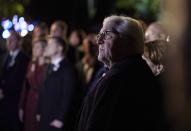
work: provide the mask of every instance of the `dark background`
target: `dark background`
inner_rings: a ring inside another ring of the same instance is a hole
[[[148,24],[158,19],[160,12],[161,7],[160,6],[161,0],[0,0],[0,20],[7,19],[7,18],[12,19],[13,16],[17,14],[19,17],[24,16],[28,22],[35,21],[44,21],[50,26],[51,23],[56,20],[62,20],[66,21],[70,28],[71,29],[79,28],[84,30],[89,31],[97,32],[101,26],[103,19],[107,16],[113,14],[117,14],[117,15],[121,14],[133,17],[144,21]],[[91,5],[90,3],[94,3]]]
[[[94,0],[95,4],[94,4],[96,9],[97,7],[97,12],[93,18],[89,18],[87,5],[87,1],[85,0],[37,0],[32,0],[29,5],[25,8],[25,13],[32,18],[33,18],[40,21],[44,21],[48,23],[49,25],[54,21],[60,19],[64,20],[68,23],[70,27],[75,28],[86,28],[84,29],[92,28],[92,30],[94,30],[94,26],[99,26],[99,23],[103,20],[105,16],[109,15],[112,11],[113,7],[115,3],[115,0]]]

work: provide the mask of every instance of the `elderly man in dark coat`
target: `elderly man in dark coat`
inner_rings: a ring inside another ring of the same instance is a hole
[[[81,113],[80,119],[78,125],[78,131],[126,131],[130,130],[137,131],[146,131],[150,130],[155,131],[162,131],[166,130],[165,124],[163,116],[162,102],[160,89],[156,86],[154,77],[151,71],[141,56],[143,52],[144,35],[141,26],[138,21],[129,17],[119,16],[110,16],[104,20],[102,29],[101,30],[97,37],[97,43],[99,46],[99,52],[98,59],[104,63],[109,69],[109,70],[97,83],[95,90],[90,93],[85,99]]]

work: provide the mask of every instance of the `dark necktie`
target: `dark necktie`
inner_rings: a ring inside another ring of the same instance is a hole
[[[14,56],[9,54],[7,58],[6,68],[7,66],[7,68],[11,67],[13,62]]]
[[[48,74],[51,74],[53,72],[54,64],[50,64],[48,68]]]

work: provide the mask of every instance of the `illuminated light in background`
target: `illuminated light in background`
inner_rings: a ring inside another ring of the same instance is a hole
[[[4,29],[5,30],[12,28],[13,24],[12,23],[9,19],[2,21],[2,26]]]
[[[19,22],[21,30],[27,29],[28,25],[26,21],[21,21],[23,22]]]
[[[19,19],[18,15],[14,15],[12,19],[12,21],[8,19],[6,19],[1,22],[1,26],[3,27],[3,31],[2,36],[4,39],[8,38],[10,35],[10,31],[13,27],[14,29],[14,30],[20,34],[22,38],[23,37],[26,36],[28,33],[34,30],[34,26],[33,24],[29,24],[27,21],[26,22],[24,17],[20,17]]]
[[[21,30],[19,22],[18,24],[17,22],[14,26],[14,30],[17,32]]]
[[[28,26],[28,31],[33,31],[34,30],[34,26],[35,25],[31,24],[29,25]]]
[[[28,30],[22,30],[20,34],[22,37],[26,36],[28,34]]]
[[[6,39],[10,36],[10,34],[9,30],[4,30],[2,34],[2,36],[5,40]]]
[[[18,16],[16,15],[14,15],[12,21],[13,25],[15,25],[18,21]]]
[[[20,17],[19,19],[19,23],[23,23],[21,22],[25,21],[24,17]]]

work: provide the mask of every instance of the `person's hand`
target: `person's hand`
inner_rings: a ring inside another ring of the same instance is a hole
[[[3,91],[4,90],[0,89],[0,99],[1,101],[4,97]]]
[[[39,123],[40,121],[40,115],[38,113],[36,116],[36,119]]]
[[[50,124],[50,126],[52,126],[56,128],[62,128],[63,126],[63,122],[59,120],[55,120],[57,119],[53,120]]]
[[[24,111],[21,109],[19,109],[19,119],[22,123],[23,121]]]

